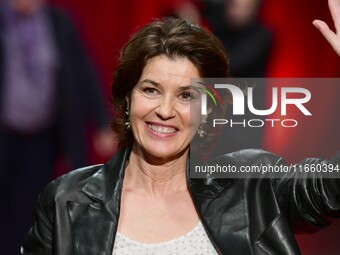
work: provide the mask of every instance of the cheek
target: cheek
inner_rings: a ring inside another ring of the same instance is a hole
[[[132,95],[131,99],[130,110],[130,118],[132,122],[135,119],[139,119],[144,117],[153,112],[155,108],[156,103],[155,100],[150,99],[143,96],[137,93],[133,95]]]
[[[191,114],[191,112],[189,107],[186,107],[189,109],[183,109],[180,113],[180,114],[182,121],[185,126],[192,126],[191,117],[192,119]]]

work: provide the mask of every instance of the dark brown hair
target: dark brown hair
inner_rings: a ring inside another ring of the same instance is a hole
[[[221,42],[209,31],[189,21],[177,18],[165,18],[149,24],[142,28],[130,38],[123,48],[121,52],[116,70],[113,76],[112,93],[113,106],[115,114],[115,118],[112,122],[112,128],[117,134],[119,141],[119,146],[122,147],[133,142],[133,136],[131,131],[126,129],[124,124],[126,120],[125,112],[127,107],[126,96],[129,96],[134,87],[137,83],[148,61],[154,57],[161,55],[165,55],[171,58],[187,58],[196,66],[202,78],[207,77],[229,77],[229,58]]]

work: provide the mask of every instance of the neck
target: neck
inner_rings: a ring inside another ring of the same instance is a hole
[[[166,159],[158,159],[151,157],[147,157],[140,151],[134,147],[131,153],[126,169],[124,181],[124,189],[127,191],[135,191],[155,196],[159,196],[169,194],[176,192],[187,191],[186,176],[186,163],[188,152],[188,150],[183,153],[178,157],[165,160]]]

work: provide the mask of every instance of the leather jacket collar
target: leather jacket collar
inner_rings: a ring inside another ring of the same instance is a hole
[[[84,194],[93,200],[93,203],[77,203],[69,201],[67,205],[73,233],[75,254],[80,255],[96,254],[105,255],[111,255],[107,251],[112,251],[118,224],[120,208],[121,194],[126,162],[132,149],[127,148],[116,155],[113,159],[103,166],[89,179],[81,190]]]
[[[91,254],[95,251],[96,254],[106,254],[106,250],[112,250],[117,229],[120,210],[121,193],[125,171],[126,164],[132,149],[129,147],[121,151],[110,161],[99,169],[87,182],[81,190],[87,196],[93,200],[94,204],[81,204],[68,201],[68,209],[72,225],[75,241],[76,254],[79,255]],[[217,184],[219,183],[210,179],[190,179],[189,168],[189,158],[187,164],[187,181],[189,190],[192,196],[205,197],[213,198],[226,187]],[[96,234],[92,233],[95,228],[101,233]],[[82,215],[83,221],[79,221],[78,215]],[[84,230],[89,231],[84,234]]]
[[[187,165],[187,178],[188,188],[200,218],[212,243],[220,254],[299,254],[299,249],[286,221],[279,209],[269,181],[217,179],[208,178],[202,179],[191,179]],[[93,254],[108,255],[112,252],[118,224],[120,210],[121,194],[126,163],[131,152],[129,147],[120,152],[110,161],[94,173],[85,183],[81,190],[94,203],[89,203],[88,199],[84,203],[68,201],[67,206],[68,213],[71,224],[74,248],[77,255]],[[231,154],[230,158],[223,158],[223,163],[234,158]],[[259,193],[265,194],[264,199],[259,199]],[[285,233],[285,239],[280,238],[281,233]],[[253,223],[249,230],[249,221]],[[263,202],[267,206],[260,206]],[[249,206],[255,206],[251,210]]]
[[[85,185],[82,190],[85,194],[94,199],[98,201],[107,201],[112,199],[117,192],[119,192],[122,188],[125,170],[126,163],[129,157],[131,152],[131,148],[129,147],[124,150],[120,151],[113,159],[106,164],[102,166],[102,168],[95,174],[92,177]]]
[[[131,152],[131,148],[127,146],[127,148],[118,153],[119,154],[106,164],[94,175],[83,188],[82,191],[88,196],[98,201],[107,201],[113,198],[114,194],[122,189],[123,182],[125,171],[126,163],[129,158]],[[210,197],[214,197],[224,190],[232,180],[230,179],[213,179],[208,176],[204,179],[190,179],[190,161],[188,157],[187,164],[187,169],[186,173],[187,177],[187,183],[190,191],[195,193],[195,195],[199,196]]]

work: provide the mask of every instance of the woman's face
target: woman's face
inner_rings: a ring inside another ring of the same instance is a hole
[[[199,125],[200,111],[200,92],[190,89],[190,78],[200,78],[198,69],[186,58],[180,58],[170,59],[164,55],[160,55],[149,60],[142,73],[138,82],[132,91],[131,97],[126,99],[130,106],[130,119],[135,140],[135,145],[145,153],[150,156],[163,159],[171,158],[175,157],[188,150],[189,144]],[[190,114],[194,114],[189,110],[195,104],[197,109],[190,122]]]

